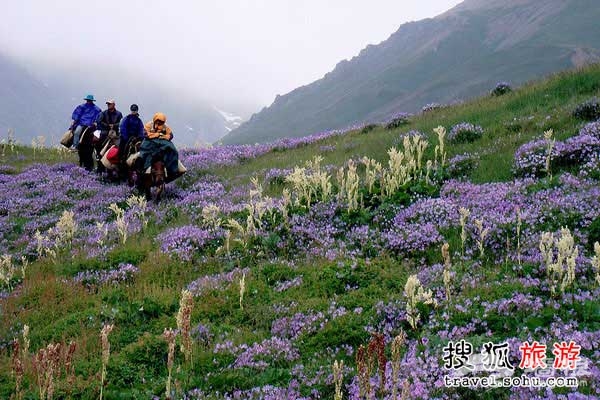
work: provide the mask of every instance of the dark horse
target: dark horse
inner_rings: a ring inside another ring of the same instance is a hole
[[[154,202],[158,204],[165,189],[166,169],[162,157],[158,156],[153,158],[149,174],[145,172],[138,176],[138,188],[143,189],[146,199],[151,201],[154,197]],[[156,188],[153,197],[152,188]]]
[[[153,156],[151,164],[150,171],[142,171],[139,160],[128,169],[128,182],[131,187],[135,183],[139,191],[144,193],[146,200],[151,200],[154,198],[155,203],[158,204],[165,189],[166,179],[167,174],[162,154],[160,153]],[[131,139],[127,146],[127,154],[128,156],[136,152],[139,152],[142,140],[138,139]],[[153,197],[152,188],[156,188]]]
[[[94,140],[93,129],[89,127],[85,127],[82,132],[78,149],[79,161],[80,166],[85,168],[87,171],[92,171],[94,167],[94,159],[93,155],[94,147]]]

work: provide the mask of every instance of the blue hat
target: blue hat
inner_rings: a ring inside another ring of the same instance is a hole
[[[88,94],[84,99],[84,100],[95,101],[97,101],[93,98],[95,97],[91,94]]]

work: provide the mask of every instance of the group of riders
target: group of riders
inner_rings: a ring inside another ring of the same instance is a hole
[[[79,154],[79,165],[90,171],[94,169],[94,158],[96,163],[96,172],[101,173],[108,172],[114,179],[127,180],[131,187],[135,182],[140,190],[144,190],[142,178],[144,174],[149,174],[154,163],[158,160],[162,162],[161,169],[164,165],[164,182],[167,183],[182,175],[183,171],[178,158],[178,151],[172,142],[173,134],[171,129],[166,123],[166,116],[159,112],[155,113],[151,121],[144,124],[139,116],[139,107],[135,104],[130,105],[130,114],[124,117],[116,108],[115,99],[106,100],[107,109],[103,111],[96,105],[94,96],[90,94],[84,98],[85,102],[77,106],[72,114],[72,122],[69,129],[72,133],[73,141],[71,150]],[[106,153],[110,149],[111,163],[106,168]]]

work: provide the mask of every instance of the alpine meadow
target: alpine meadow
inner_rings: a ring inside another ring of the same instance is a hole
[[[184,176],[167,186],[161,203],[148,202],[126,185],[109,184],[75,164],[75,155],[39,138],[26,147],[9,136],[2,141],[0,162],[0,399],[521,399],[592,399],[600,395],[600,66],[593,65],[516,87],[501,82],[482,97],[457,105],[430,104],[415,114],[398,114],[388,121],[258,145],[235,145],[181,150],[180,157],[188,170]],[[504,364],[495,363],[511,384],[494,386],[448,384],[492,375],[478,364],[465,373],[467,355],[479,354],[491,344],[501,346]],[[567,343],[578,347],[577,355],[557,364]],[[540,365],[525,364],[524,354],[536,346]],[[546,381],[547,387],[513,384],[537,377]],[[549,384],[549,372],[556,382],[578,382],[574,385]]]

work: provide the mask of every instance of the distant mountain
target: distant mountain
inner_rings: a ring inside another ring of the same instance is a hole
[[[82,100],[86,93],[93,93],[98,100],[97,105],[104,109],[106,98],[116,98],[118,108],[125,116],[129,111],[129,105],[136,102],[140,107],[140,115],[144,122],[149,121],[155,112],[160,111],[167,114],[169,124],[175,132],[175,141],[178,146],[187,146],[215,142],[240,124],[243,119],[231,113],[220,111],[204,100],[196,98],[192,95],[184,95],[177,90],[162,86],[140,77],[134,77],[101,67],[91,69],[80,66],[72,69],[52,68],[41,65],[29,65],[25,69],[19,62],[0,54],[0,85],[2,92],[0,99],[0,139],[6,138],[7,129],[14,129],[19,142],[29,144],[32,138],[41,135],[46,136],[46,144],[57,143],[62,133],[68,128],[72,111]]]
[[[219,109],[215,107],[215,109],[223,118],[225,123],[225,127],[229,132],[239,127],[243,121],[243,118],[232,113],[225,111]]]
[[[398,112],[417,112],[427,103],[448,103],[462,100],[488,92],[500,80],[516,85],[546,74],[600,60],[600,0],[467,0],[451,10],[435,18],[404,24],[385,41],[377,45],[370,45],[349,61],[341,61],[334,70],[315,82],[276,98],[272,105],[255,114],[245,123],[221,140],[225,143],[249,143],[271,141],[278,138],[300,136],[331,129],[342,128],[358,123],[382,121]]]
[[[29,144],[32,138],[42,135],[47,137],[47,142],[51,139],[47,136],[52,132],[57,136],[66,130],[64,112],[63,108],[67,106],[69,99],[61,99],[53,89],[32,75],[25,69],[21,67],[7,57],[0,54],[0,85],[2,92],[0,99],[0,139],[6,138],[8,130],[12,128],[15,132],[16,139],[22,143]]]

